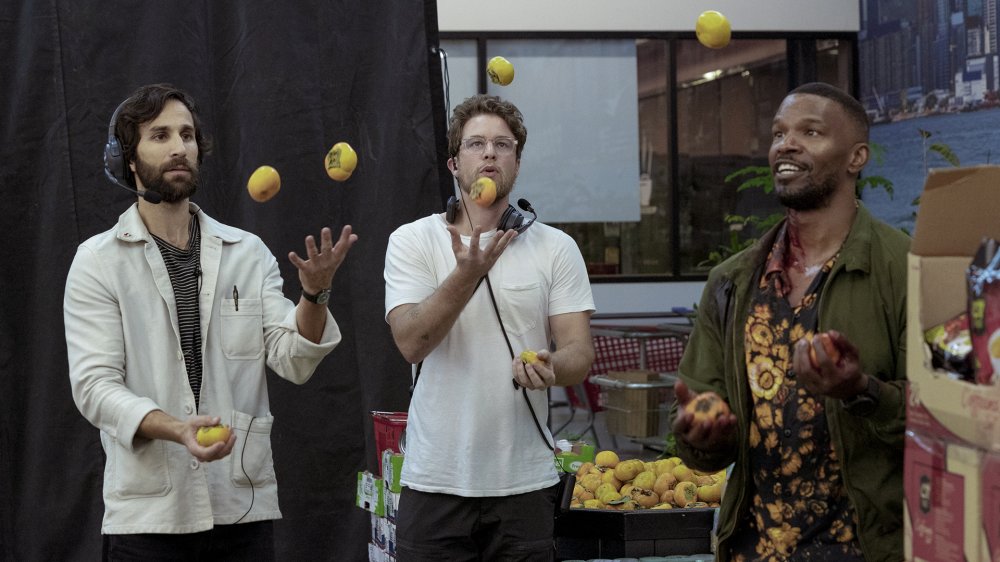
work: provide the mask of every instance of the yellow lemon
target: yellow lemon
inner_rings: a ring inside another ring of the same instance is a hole
[[[206,447],[218,442],[224,442],[228,440],[230,435],[230,430],[229,426],[220,424],[220,425],[200,427],[197,431],[196,436],[196,440],[199,445]]]
[[[514,67],[508,60],[500,56],[495,56],[488,62],[487,69],[487,73],[491,81],[496,84],[504,86],[508,85],[514,80]]]
[[[328,176],[332,179],[338,181],[346,181],[352,174],[357,165],[358,159],[356,151],[346,142],[337,142],[328,152],[325,157],[325,166]]]
[[[252,199],[258,202],[266,202],[279,192],[281,183],[280,176],[275,168],[266,165],[258,168],[250,177],[247,184],[248,191]]]
[[[470,188],[470,196],[480,207],[489,207],[495,201],[496,195],[496,184],[491,178],[484,176],[477,179]]]
[[[520,354],[520,358],[523,362],[528,363],[535,363],[537,360],[537,352],[529,350],[525,350]]]
[[[731,27],[727,18],[718,11],[709,10],[700,14],[697,20],[695,29],[697,38],[700,43],[709,48],[716,49],[721,49],[729,44],[731,36]]]

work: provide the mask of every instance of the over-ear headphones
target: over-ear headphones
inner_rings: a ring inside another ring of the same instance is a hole
[[[120,141],[115,133],[115,129],[119,115],[124,106],[130,98],[120,103],[113,113],[108,128],[107,141],[104,150],[104,166],[106,172],[115,183],[124,184],[126,187],[131,188],[131,172],[125,159]]]
[[[115,129],[119,115],[124,106],[132,98],[128,98],[119,104],[113,113],[109,124],[107,140],[104,150],[104,171],[107,178],[116,185],[141,197],[150,203],[157,204],[162,201],[162,197],[159,193],[147,189],[141,192],[133,187],[132,174],[124,155],[121,143],[116,134]]]
[[[520,234],[527,230],[533,223],[537,217],[533,209],[526,199],[518,199],[518,205],[526,211],[531,213],[533,217],[525,223],[523,214],[516,209],[513,205],[509,205],[502,215],[497,226],[497,231],[515,230]],[[446,208],[446,219],[449,224],[453,224],[457,218],[458,208],[460,204],[459,198],[453,195],[449,198]]]

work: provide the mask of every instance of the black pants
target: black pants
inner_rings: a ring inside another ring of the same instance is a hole
[[[131,534],[103,536],[103,558],[104,562],[183,561],[226,561],[273,562],[275,558],[273,527],[272,520],[232,525],[219,525],[208,531],[185,534]]]
[[[553,528],[555,499],[558,486],[513,496],[467,498],[445,494],[426,493],[404,488],[400,498],[396,535],[396,554],[398,562],[514,561],[549,562],[554,558]]]

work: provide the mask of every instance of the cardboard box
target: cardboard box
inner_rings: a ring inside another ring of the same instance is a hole
[[[394,522],[398,513],[400,493],[391,491],[389,488],[388,483],[385,484],[384,499],[385,504],[384,509],[384,514],[385,518]]]
[[[983,550],[988,560],[1000,561],[1000,454],[994,453],[987,453],[984,459],[982,474],[983,530],[982,538],[985,543]]]
[[[638,389],[606,389],[606,399],[603,405],[606,411],[606,424],[609,433],[641,438],[659,435],[660,407],[660,388],[640,388]],[[607,377],[621,381],[637,383],[647,383],[661,380],[657,372],[649,370],[632,370],[630,371],[609,371]]]
[[[907,560],[943,562],[989,562],[983,526],[982,472],[985,454],[981,449],[907,431],[904,466],[905,520],[905,555]]]
[[[401,489],[400,479],[401,471],[405,456],[388,449],[382,452],[381,463],[381,474],[386,484],[386,489],[398,493]]]
[[[361,508],[371,512],[380,517],[384,516],[384,483],[382,479],[377,477],[368,471],[358,472],[357,482],[356,501],[356,505]]]
[[[905,552],[908,560],[987,562],[1000,559],[1000,407],[1000,386],[972,384],[931,367],[930,351],[924,340],[924,331],[964,312],[967,306],[966,270],[984,237],[1000,238],[1000,166],[932,170],[925,183],[908,260],[907,363],[908,388],[904,480],[905,504]]]
[[[561,451],[555,455],[555,464],[558,471],[576,473],[582,464],[586,462],[594,462],[595,458],[595,447],[591,444],[578,441],[572,444],[570,450]]]
[[[918,212],[909,259],[908,294],[907,372],[911,390],[907,423],[913,430],[960,440],[987,450],[1000,451],[1000,385],[978,385],[956,380],[930,366],[930,352],[923,339],[924,330],[953,318],[967,308],[965,272],[984,237],[1000,238],[1000,166],[979,166],[975,167],[932,170],[927,179]]]

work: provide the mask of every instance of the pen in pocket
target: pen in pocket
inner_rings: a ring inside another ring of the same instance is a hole
[[[238,300],[239,296],[238,290],[236,285],[234,285],[233,290],[233,296],[235,311],[239,311],[239,304]]]

